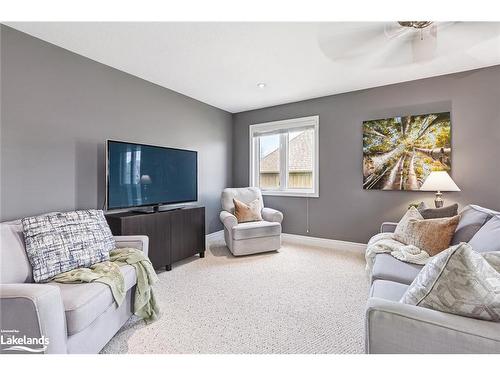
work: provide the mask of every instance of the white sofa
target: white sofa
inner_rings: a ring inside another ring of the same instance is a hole
[[[98,353],[130,317],[133,313],[133,300],[135,292],[136,278],[134,267],[127,265],[120,268],[124,276],[126,292],[126,298],[118,308],[115,302],[110,289],[107,285],[100,283],[76,284],[61,284],[52,282],[39,284],[33,282],[32,270],[25,251],[21,221],[0,222],[0,326],[2,330],[17,331],[16,337],[25,336],[35,338],[45,337],[50,340],[44,353],[54,354],[71,353]],[[141,250],[147,255],[148,247],[148,236],[115,236],[116,247],[132,247]],[[16,353],[13,349],[2,353]]]
[[[265,252],[278,250],[281,246],[281,223],[283,219],[282,213],[276,210],[264,207],[262,195],[260,189],[253,187],[246,188],[227,188],[222,192],[221,199],[221,203],[223,211],[220,214],[220,219],[224,226],[225,241],[232,254],[236,256]],[[261,205],[261,212],[263,221],[239,223],[234,215],[234,208],[233,197],[247,204],[259,198]]]
[[[500,353],[500,322],[493,322],[455,315],[418,306],[410,305],[399,302],[409,286],[418,275],[423,266],[401,262],[388,254],[377,254],[371,275],[371,289],[366,311],[366,326],[365,347],[366,353],[385,354],[494,353]],[[455,233],[452,243],[471,242],[473,235],[494,216],[500,216],[499,212],[470,204],[461,213],[460,222]],[[381,232],[394,232],[397,223],[382,223]],[[490,238],[494,242],[496,237],[500,242],[498,227]]]

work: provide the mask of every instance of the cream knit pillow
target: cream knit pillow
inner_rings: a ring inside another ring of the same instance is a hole
[[[419,220],[423,220],[423,218],[419,211],[414,207],[412,205],[398,223],[394,232],[394,236],[396,240],[396,236],[402,238],[407,231],[407,229],[410,220],[415,219]],[[398,241],[403,242],[399,240],[398,240]]]

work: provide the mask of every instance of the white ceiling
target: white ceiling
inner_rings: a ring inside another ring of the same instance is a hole
[[[444,23],[427,30],[423,37],[417,32],[406,32],[394,22],[382,23],[195,23],[153,23],[137,22],[123,23],[103,22],[75,23],[22,22],[6,24],[14,28],[84,56],[233,113],[290,102],[478,68],[500,64],[500,23]],[[267,83],[263,90],[256,85],[261,82]]]

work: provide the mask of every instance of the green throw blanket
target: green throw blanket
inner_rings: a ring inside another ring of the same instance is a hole
[[[134,314],[142,318],[148,323],[158,319],[159,309],[154,296],[152,285],[159,280],[149,260],[141,251],[131,248],[118,248],[110,252],[110,260],[93,265],[89,268],[80,268],[57,275],[50,280],[61,283],[81,283],[98,282],[106,284],[110,287],[113,297],[119,307],[123,301],[126,293],[123,275],[120,271],[120,267],[126,265],[130,265],[134,267],[136,272],[137,281],[134,304]]]

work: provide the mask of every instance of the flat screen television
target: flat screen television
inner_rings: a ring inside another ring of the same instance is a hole
[[[156,207],[160,205],[183,203],[197,201],[197,152],[195,151],[108,140],[106,152],[107,156],[106,203],[107,210],[151,206]]]

